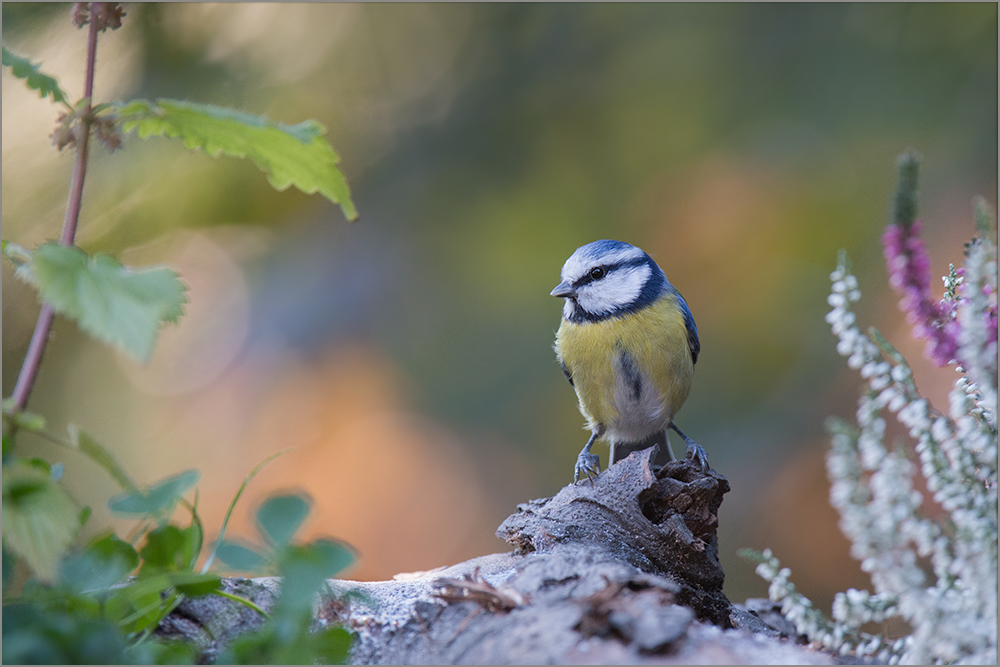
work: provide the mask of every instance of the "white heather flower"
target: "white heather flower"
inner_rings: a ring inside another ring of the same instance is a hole
[[[835,595],[832,621],[825,618],[790,582],[790,574],[767,549],[756,571],[770,582],[769,593],[800,633],[844,655],[895,663],[963,662],[995,664],[997,660],[997,492],[996,277],[995,244],[972,244],[962,278],[954,269],[945,281],[947,303],[956,304],[962,375],[949,395],[948,415],[940,415],[918,392],[907,361],[877,334],[878,345],[858,328],[851,307],[860,297],[856,279],[848,273],[844,256],[831,276],[833,284],[827,321],[838,340],[837,350],[868,383],[868,390],[858,399],[857,428],[831,419],[831,449],[827,458],[831,504],[840,512],[840,526],[851,541],[851,553],[870,576],[875,592],[852,590]],[[902,448],[887,448],[884,412],[894,413],[913,439],[914,462]],[[860,630],[865,623],[883,621],[895,617],[903,619],[913,632],[892,641]],[[925,497],[916,489],[925,487],[947,516],[943,519],[922,515]],[[918,467],[924,482],[918,488],[914,479]],[[929,556],[930,577],[923,569]]]

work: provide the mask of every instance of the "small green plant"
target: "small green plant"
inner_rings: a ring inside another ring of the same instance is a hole
[[[843,251],[834,274],[828,321],[839,340],[837,350],[867,382],[854,423],[831,418],[832,447],[827,457],[831,504],[840,512],[840,527],[852,542],[851,552],[871,578],[875,592],[852,590],[836,594],[831,621],[789,582],[790,573],[768,549],[761,554],[747,550],[741,555],[758,562],[757,573],[769,582],[769,594],[802,634],[832,650],[890,662],[995,664],[997,660],[997,300],[997,248],[992,217],[983,199],[976,202],[977,237],[966,245],[964,266],[944,277],[945,296],[938,301],[931,296],[929,264],[916,217],[917,157],[908,153],[901,156],[894,220],[882,238],[891,284],[902,296],[900,307],[907,315],[917,337],[927,341],[927,357],[941,366],[952,366],[960,375],[950,395],[948,413],[938,411],[918,392],[908,361],[874,328],[861,333],[853,307],[861,296]],[[914,447],[886,443],[886,411],[893,415],[915,441]],[[895,637],[863,631],[862,627],[894,618],[904,620],[910,633]],[[916,476],[917,469],[938,510],[930,512]]]
[[[98,34],[121,27],[125,13],[119,3],[75,3],[70,17],[78,28],[87,28],[88,42],[84,94],[75,104],[54,77],[41,71],[41,66],[2,47],[2,65],[45,99],[63,108],[52,136],[56,148],[76,151],[61,239],[30,249],[3,240],[2,252],[16,268],[14,275],[35,288],[42,306],[13,394],[3,401],[3,661],[9,663],[183,663],[197,660],[194,646],[156,639],[157,625],[187,597],[211,594],[228,597],[269,618],[263,630],[234,644],[225,655],[226,661],[342,662],[350,645],[350,634],[338,627],[310,633],[312,599],[326,579],[353,562],[353,551],[338,541],[324,539],[297,545],[291,540],[309,512],[309,499],[295,494],[266,500],[257,513],[258,524],[270,547],[265,554],[223,539],[229,519],[247,484],[275,454],[251,471],[233,499],[213,549],[198,572],[196,568],[206,542],[196,496],[187,500],[199,479],[198,470],[186,470],[144,487],[136,483],[101,444],[74,425],[65,439],[47,433],[44,418],[26,411],[55,315],[67,317],[93,337],[145,361],[151,356],[159,330],[182,317],[186,288],[175,271],[160,267],[126,267],[111,255],[90,254],[75,244],[91,137],[116,151],[133,130],[140,139],[161,136],[181,140],[187,148],[208,154],[250,158],[278,191],[293,185],[307,194],[318,192],[341,208],[348,220],[358,217],[335,152],[323,136],[325,129],[314,120],[288,125],[234,110],[179,100],[92,103]],[[107,501],[111,512],[136,519],[136,526],[125,539],[107,531],[81,546],[74,546],[91,510],[79,506],[61,484],[62,465],[20,455],[16,446],[22,436],[38,437],[81,453],[108,472],[121,491]],[[238,570],[275,572],[285,577],[279,603],[271,616],[249,601],[222,591],[220,575],[209,571],[217,556]]]

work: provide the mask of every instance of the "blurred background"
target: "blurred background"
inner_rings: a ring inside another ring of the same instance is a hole
[[[242,479],[264,456],[296,446],[263,470],[237,509],[229,536],[254,537],[250,516],[255,505],[274,490],[305,489],[316,502],[306,533],[347,539],[362,555],[348,578],[383,579],[508,549],[493,533],[519,502],[554,494],[568,482],[587,433],[551,348],[562,304],[548,294],[572,250],[600,237],[625,240],[648,250],[687,299],[703,343],[692,394],[677,420],[733,486],[721,509],[720,550],[731,600],[766,595],[766,586],[735,551],[769,546],[793,571],[793,582],[826,610],[835,590],[871,587],[849,553],[827,499],[825,418],[853,415],[861,380],[837,354],[825,317],[829,280],[839,249],[847,249],[861,284],[860,322],[876,326],[911,359],[922,392],[942,409],[956,374],[925,362],[887,284],[879,237],[888,221],[897,154],[911,146],[923,155],[921,209],[935,277],[962,261],[962,243],[974,235],[972,197],[997,198],[997,4],[127,4],[123,29],[100,36],[95,101],[172,97],[239,108],[291,124],[314,117],[327,127],[361,215],[353,224],[320,195],[273,191],[251,162],[188,153],[178,141],[129,139],[119,153],[93,148],[78,243],[89,252],[113,252],[129,265],[171,265],[191,289],[184,319],[164,330],[151,363],[141,365],[58,321],[29,408],[46,416],[53,435],[75,422],[110,449],[145,484],[191,467],[202,470],[199,507],[211,538]],[[3,237],[30,247],[59,235],[73,159],[49,144],[58,110],[5,71],[2,85]],[[3,4],[3,42],[55,75],[75,99],[82,89],[86,35],[69,24],[70,4]],[[77,500],[95,507],[88,531],[127,526],[104,509],[114,485],[101,469],[72,453],[26,435],[19,446],[65,465],[65,481]],[[35,295],[3,265],[3,393],[12,390],[38,311]]]

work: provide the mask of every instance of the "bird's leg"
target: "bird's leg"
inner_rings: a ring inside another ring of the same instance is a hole
[[[693,459],[699,464],[703,471],[708,471],[709,467],[707,455],[703,447],[687,436],[671,421],[669,425],[675,432],[683,438],[686,444],[686,456]]]
[[[578,482],[582,474],[585,474],[593,486],[593,474],[600,474],[599,456],[591,453],[590,450],[593,444],[600,435],[602,430],[598,428],[594,428],[590,437],[578,456],[575,466],[574,477],[574,485]]]

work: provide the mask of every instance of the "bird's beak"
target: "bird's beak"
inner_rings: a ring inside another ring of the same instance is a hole
[[[575,290],[567,281],[563,281],[550,292],[551,295],[557,297],[570,297],[575,295]]]

